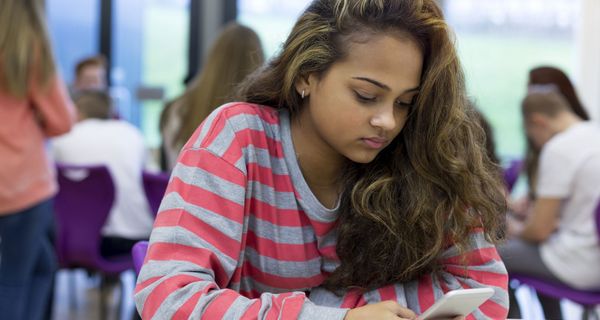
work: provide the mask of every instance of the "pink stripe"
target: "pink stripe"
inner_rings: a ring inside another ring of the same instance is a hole
[[[259,130],[250,128],[246,128],[235,132],[236,136],[236,141],[239,148],[245,148],[251,146],[258,149],[262,149],[268,152],[270,156],[281,159],[285,158],[284,157],[283,149],[281,143],[277,140],[270,137],[262,130]]]
[[[487,263],[491,261],[502,261],[495,247],[488,247],[486,248],[477,249],[464,253],[463,255],[450,257],[442,260],[444,264],[464,265],[463,259],[469,265],[481,265]]]
[[[289,192],[291,193],[295,191],[292,181],[289,175],[280,175],[274,174],[271,168],[262,166],[256,163],[247,163],[246,166],[248,173],[248,180],[252,181],[256,181],[264,185],[274,188],[275,191],[280,192]]]
[[[508,309],[501,305],[500,305],[492,300],[487,300],[486,302],[479,307],[479,310],[487,316],[492,319],[506,319],[506,318],[508,314]]]
[[[336,247],[335,244],[333,245],[324,247],[320,249],[319,250],[319,251],[324,258],[327,258],[333,260],[339,260],[339,256],[338,258],[336,251]]]
[[[435,297],[433,289],[433,280],[431,274],[423,275],[419,280],[418,291],[418,298],[421,312],[427,310],[435,301]]]
[[[229,281],[228,277],[220,262],[215,254],[209,250],[204,248],[198,248],[172,243],[162,243],[156,242],[149,248],[148,255],[149,259],[161,261],[174,261],[172,260],[187,261],[196,264],[202,267],[213,271],[216,277],[215,282],[221,287],[226,287]],[[198,278],[194,278],[195,281],[202,281]]]
[[[236,291],[226,289],[221,291],[221,292],[214,300],[209,303],[204,312],[201,319],[208,319],[206,320],[215,319],[224,319],[225,314],[231,307],[234,302],[240,295]]]
[[[259,312],[262,305],[262,302],[259,299],[252,303],[252,304],[240,318],[240,320],[256,320],[257,318],[258,312]]]
[[[243,224],[243,214],[244,210],[243,206],[208,190],[198,187],[186,184],[178,178],[174,177],[169,185],[185,199],[188,203],[205,209],[213,212],[240,224]]]
[[[398,299],[394,285],[389,285],[379,289],[378,291],[382,301],[390,300],[394,301],[398,301]]]
[[[147,287],[158,281],[163,278],[160,276],[156,276],[158,277],[153,277],[146,280],[142,282],[137,284],[134,290],[135,295],[136,294],[143,290]]]
[[[458,276],[468,278],[483,284],[500,287],[503,288],[507,288],[508,278],[508,274],[501,274],[487,271],[483,271],[470,269],[465,270],[465,268],[461,266],[446,266],[445,269],[449,272]]]
[[[190,297],[178,310],[173,316],[172,319],[189,319],[189,317],[195,308],[199,300],[203,293],[204,292],[198,292]]]
[[[266,202],[261,201],[255,198],[248,199],[251,212],[252,215],[259,219],[278,226],[289,227],[302,227],[311,226],[311,222],[304,212],[292,209],[283,209],[273,206]]]
[[[317,247],[316,242],[308,242],[301,244],[286,244],[278,243],[270,239],[259,237],[253,231],[248,230],[246,238],[246,246],[255,249],[260,255],[283,261],[292,261],[303,262],[320,257]]]
[[[151,319],[155,314],[158,309],[167,297],[174,292],[190,284],[199,280],[198,278],[187,275],[176,275],[164,281],[154,288],[145,301],[142,312],[142,318],[147,319]],[[201,291],[202,295],[217,286],[213,285],[206,285]]]
[[[279,319],[284,320],[293,320],[297,319],[300,312],[304,303],[305,297],[303,294],[293,293],[283,293],[276,296],[273,300],[273,307],[268,311],[267,316],[267,320],[275,320]]]
[[[179,160],[179,162],[187,166],[204,170],[210,174],[240,186],[245,187],[246,183],[246,178],[240,170],[233,166],[235,162],[230,162],[228,166],[223,164],[227,161],[206,150],[188,150],[183,152]]]
[[[313,220],[311,220],[311,224],[315,230],[315,234],[319,237],[323,237],[327,235],[336,225],[336,221],[326,222],[321,222]]]
[[[286,277],[270,274],[262,271],[254,266],[249,262],[245,262],[243,266],[243,274],[248,277],[250,277],[255,281],[274,288],[288,290],[297,290],[301,288],[309,288],[318,286],[326,279],[321,273],[311,277]]]
[[[177,215],[178,219],[173,219],[170,214],[166,219],[157,216],[156,227],[173,227],[178,226],[186,229],[211,244],[222,253],[234,260],[238,259],[240,250],[240,242],[227,236],[217,229],[194,216],[184,211],[179,210]]]
[[[353,308],[357,307],[361,298],[361,293],[357,290],[351,290],[347,292],[343,298],[343,299],[342,303],[340,307],[343,308]]]

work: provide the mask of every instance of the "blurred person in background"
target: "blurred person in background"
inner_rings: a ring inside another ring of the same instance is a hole
[[[108,87],[106,78],[107,74],[106,70],[107,68],[107,62],[103,55],[98,55],[85,58],[81,60],[76,64],[75,71],[75,79],[72,86],[72,94],[82,90],[100,90],[102,91],[107,90]]]
[[[50,236],[53,232],[53,205],[51,200],[57,190],[54,172],[44,146],[46,138],[59,135],[68,132],[75,120],[75,113],[64,82],[57,73],[46,25],[43,0],[1,0],[0,5],[0,303],[0,318],[15,320],[41,320],[47,310],[57,263]]]
[[[568,102],[569,107],[573,113],[585,121],[589,120],[589,116],[579,99],[574,86],[565,73],[561,70],[557,68],[549,66],[540,66],[529,71],[528,91],[534,92],[541,91],[556,90],[561,93]],[[516,206],[515,210],[518,214],[528,210],[529,200],[535,199],[536,195],[536,178],[540,149],[527,137],[524,166],[528,187],[528,197],[522,199],[520,204]]]
[[[597,290],[600,286],[600,275],[594,267],[600,264],[600,250],[595,221],[595,211],[600,199],[600,189],[598,185],[600,178],[600,128],[576,114],[568,100],[556,90],[530,92],[522,104],[522,113],[528,139],[540,154],[535,188],[536,196],[524,222],[509,218],[507,222],[509,235],[513,238],[504,245],[499,247],[500,254],[509,272],[539,277],[549,280],[564,283],[578,289]],[[559,300],[537,293],[547,319],[562,319]],[[511,288],[510,318],[521,318],[519,307]]]
[[[230,23],[222,31],[216,40],[207,57],[201,72],[195,76],[183,94],[166,105],[160,118],[160,129],[162,137],[162,168],[169,172],[175,164],[178,155],[183,146],[201,122],[218,106],[230,101],[237,85],[249,74],[264,63],[264,55],[259,37],[251,28],[234,23]]]
[[[138,128],[123,120],[111,119],[112,111],[112,104],[109,95],[103,91],[89,90],[78,92],[73,98],[79,114],[79,121],[69,133],[51,140],[51,149],[56,162],[78,165],[103,165],[107,166],[114,182],[116,192],[115,201],[108,218],[102,230],[101,254],[106,257],[129,255],[134,244],[138,241],[148,239],[152,226],[154,214],[150,211],[142,185],[142,171],[146,164],[147,152],[142,134]]]

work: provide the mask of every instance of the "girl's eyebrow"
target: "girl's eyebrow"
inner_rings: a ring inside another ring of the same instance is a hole
[[[352,79],[364,81],[368,82],[385,90],[389,91],[391,90],[390,87],[376,80],[370,78],[364,77],[352,77]],[[414,87],[416,88],[409,89],[404,91],[404,93],[415,92],[420,90],[420,87]]]

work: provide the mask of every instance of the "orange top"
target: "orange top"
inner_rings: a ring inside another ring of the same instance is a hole
[[[51,197],[56,193],[57,186],[53,167],[50,162],[45,149],[45,138],[60,135],[69,131],[76,119],[75,109],[69,97],[64,83],[59,75],[55,75],[46,88],[41,88],[39,84],[31,81],[26,98],[16,98],[6,92],[5,88],[0,88],[0,215],[6,215],[19,211]]]

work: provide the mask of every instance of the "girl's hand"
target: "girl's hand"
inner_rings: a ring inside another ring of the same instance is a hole
[[[416,314],[409,309],[403,307],[394,301],[386,301],[367,305],[362,307],[351,309],[345,316],[344,320],[385,320],[416,319]],[[465,320],[465,316],[457,316],[451,320]]]
[[[344,319],[345,320],[383,320],[416,319],[416,314],[409,309],[403,307],[394,301],[386,301],[367,305],[349,310]]]

